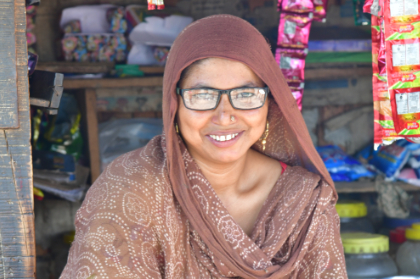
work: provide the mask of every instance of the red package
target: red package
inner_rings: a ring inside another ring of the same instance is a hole
[[[312,14],[281,13],[278,34],[278,45],[282,47],[302,48],[306,48],[308,44],[309,36],[310,29],[312,20]]]
[[[279,1],[279,6],[281,2],[281,11],[284,12],[304,13],[314,12],[314,3],[310,0],[281,0],[283,1]]]
[[[407,136],[411,136],[420,134],[420,92],[420,87],[413,87],[415,88],[394,89],[390,90],[391,103],[395,129],[400,135]]]
[[[364,13],[368,13],[370,14],[378,17],[381,16],[380,13],[381,9],[380,2],[379,0],[366,0],[364,5],[363,7],[363,11]]]
[[[307,50],[298,49],[277,48],[276,53],[276,60],[282,71],[285,78],[287,82],[304,82],[304,77],[305,59],[307,54]]]
[[[413,81],[417,77],[413,74],[420,70],[420,41],[419,37],[414,39],[410,39],[390,41],[386,41],[386,62],[387,68],[388,82],[389,86],[393,86],[398,82],[402,82]]]

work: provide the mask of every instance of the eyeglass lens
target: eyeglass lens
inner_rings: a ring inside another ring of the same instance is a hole
[[[183,97],[186,108],[197,110],[208,110],[216,108],[219,96],[219,92],[217,90],[209,89],[192,89],[183,91]],[[266,94],[265,90],[261,88],[241,88],[237,89],[233,89],[230,94],[231,103],[234,108],[239,109],[253,109],[261,107],[264,103]]]

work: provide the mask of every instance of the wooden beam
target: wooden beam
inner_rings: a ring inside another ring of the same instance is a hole
[[[344,68],[336,67],[324,68],[320,66],[319,68],[312,68],[312,65],[311,68],[306,67],[305,72],[305,80],[324,80],[328,79],[332,80],[333,79],[350,78],[354,78],[366,76],[372,76],[372,67],[352,67]]]
[[[65,79],[63,85],[64,89],[74,89],[97,88],[110,88],[133,87],[161,86],[163,85],[163,76],[157,76],[155,77],[128,78],[116,78],[94,79]]]
[[[0,39],[2,43],[0,50],[1,63],[0,72],[0,83],[3,89],[2,94],[8,94],[2,96],[0,115],[7,112],[9,117],[0,117],[1,128],[12,128],[19,127],[16,129],[0,129],[0,260],[0,278],[35,278],[35,239],[33,205],[32,170],[32,164],[30,138],[30,112],[29,103],[26,31],[25,0],[5,0],[0,3]],[[2,108],[7,104],[13,105],[16,101],[16,107],[12,109]]]
[[[99,176],[101,172],[100,163],[99,136],[98,138],[98,122],[96,108],[96,90],[92,89],[86,89],[84,92],[85,110],[87,130],[88,142],[88,146],[90,162],[91,176],[91,183],[93,183]]]
[[[375,182],[367,181],[361,181],[357,182],[345,182],[335,183],[335,186],[338,193],[363,193],[376,192],[375,186]],[[398,182],[394,182],[395,184],[399,186],[406,191],[420,191],[420,187],[414,186],[400,181]]]
[[[114,62],[80,62],[58,61],[53,61],[51,62],[39,62],[36,67],[37,70],[41,70],[62,73],[78,73],[82,74],[84,73],[88,74],[101,73],[108,73],[114,68],[115,64]],[[146,74],[164,74],[164,67],[160,66],[139,66],[139,69]]]
[[[113,62],[95,62],[97,63],[89,62],[74,62],[58,61],[53,62],[39,62],[36,67],[36,70],[40,70],[47,71],[62,73],[79,73],[83,74],[86,73],[90,74],[99,73],[107,73],[111,71],[114,67],[115,63]]]

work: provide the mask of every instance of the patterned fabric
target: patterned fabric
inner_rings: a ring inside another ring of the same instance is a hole
[[[160,136],[153,139],[146,147],[121,156],[110,165],[90,189],[76,217],[76,237],[71,249],[67,265],[61,279],[110,278],[214,278],[239,277],[210,250],[186,217],[175,197],[169,183],[164,149],[165,138]],[[249,238],[230,215],[181,142],[186,172],[193,186],[188,189],[202,213],[209,217],[208,230],[220,235],[222,240],[231,248],[234,260],[243,261],[255,274],[251,278],[347,278],[339,235],[339,219],[335,210],[332,189],[316,175],[298,166],[288,166],[277,182],[263,206]]]
[[[237,278],[328,278],[343,279],[347,278],[342,246],[339,231],[339,218],[334,207],[337,197],[332,180],[313,145],[302,117],[282,75],[264,38],[254,27],[242,19],[227,14],[204,18],[191,24],[183,31],[172,46],[165,70],[163,89],[163,111],[164,135],[156,137],[145,147],[119,157],[107,168],[90,189],[82,206],[77,213],[75,240],[71,248],[67,264],[61,278]],[[226,209],[176,133],[173,125],[179,103],[174,90],[183,69],[195,61],[207,57],[221,57],[239,61],[249,66],[269,86],[272,96],[267,119],[270,124],[270,131],[264,153],[259,142],[251,148],[288,165],[284,173],[280,176],[261,209],[250,236],[246,235]]]

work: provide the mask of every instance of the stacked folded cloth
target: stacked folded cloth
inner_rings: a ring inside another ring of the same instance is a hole
[[[278,39],[276,53],[276,59],[282,71],[300,110],[302,106],[302,100],[304,85],[304,75],[305,59],[308,52],[307,48],[308,46],[309,34],[312,20],[325,21],[327,4],[327,0],[279,0],[278,4],[278,8],[281,13],[278,34]]]

